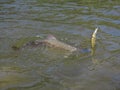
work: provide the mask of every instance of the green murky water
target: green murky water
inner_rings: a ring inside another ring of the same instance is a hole
[[[0,0],[0,90],[120,90],[120,1],[118,0]],[[68,53],[64,51],[58,49],[45,47],[42,46],[34,48],[35,47],[29,47],[23,48],[19,50],[14,50],[10,47],[18,40],[22,38],[29,38],[37,36],[35,35],[43,36],[47,36],[48,34],[52,34],[62,41],[77,47],[87,48],[91,48],[90,39],[92,33],[96,27],[100,27],[97,36],[97,44],[95,53],[92,57],[90,54],[74,53],[66,57]]]

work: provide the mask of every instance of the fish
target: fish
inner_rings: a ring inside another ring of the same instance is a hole
[[[95,53],[96,41],[96,37],[98,30],[98,26],[93,33],[91,39],[91,55],[93,56]]]
[[[91,42],[91,47],[94,48],[95,48],[96,42],[96,35],[98,30],[98,26],[93,33],[92,35]]]
[[[59,40],[54,36],[52,35],[48,35],[46,39],[41,41],[42,40],[36,40],[35,42],[36,44],[43,43],[51,47],[55,47],[58,48],[71,52],[77,51],[77,48],[68,44],[65,43]]]

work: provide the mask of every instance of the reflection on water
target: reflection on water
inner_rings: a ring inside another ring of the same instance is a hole
[[[120,90],[120,62],[119,58],[120,50],[120,11],[119,0],[108,0],[110,1],[102,0],[51,0],[0,0],[0,44],[0,90],[84,90]],[[91,56],[90,53],[81,53],[77,52],[70,54],[66,57],[69,53],[59,49],[42,46],[38,47],[26,47],[19,50],[15,51],[11,48],[14,43],[18,40],[22,38],[29,38],[34,37],[38,35],[43,37],[49,34],[53,34],[55,36],[60,40],[78,48],[91,48],[91,44],[90,41],[91,35],[96,27],[99,27],[99,30],[97,34],[97,43],[94,55]]]

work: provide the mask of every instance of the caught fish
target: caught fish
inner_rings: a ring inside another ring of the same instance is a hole
[[[99,28],[96,28],[92,35],[91,42],[91,47],[94,48],[96,44],[96,36],[98,29]]]
[[[92,35],[91,42],[91,55],[93,56],[95,53],[96,39],[96,35],[98,30],[98,28],[96,28]]]

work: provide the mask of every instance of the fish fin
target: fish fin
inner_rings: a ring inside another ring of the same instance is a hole
[[[49,34],[46,39],[49,40],[57,40],[56,37],[50,34]]]

